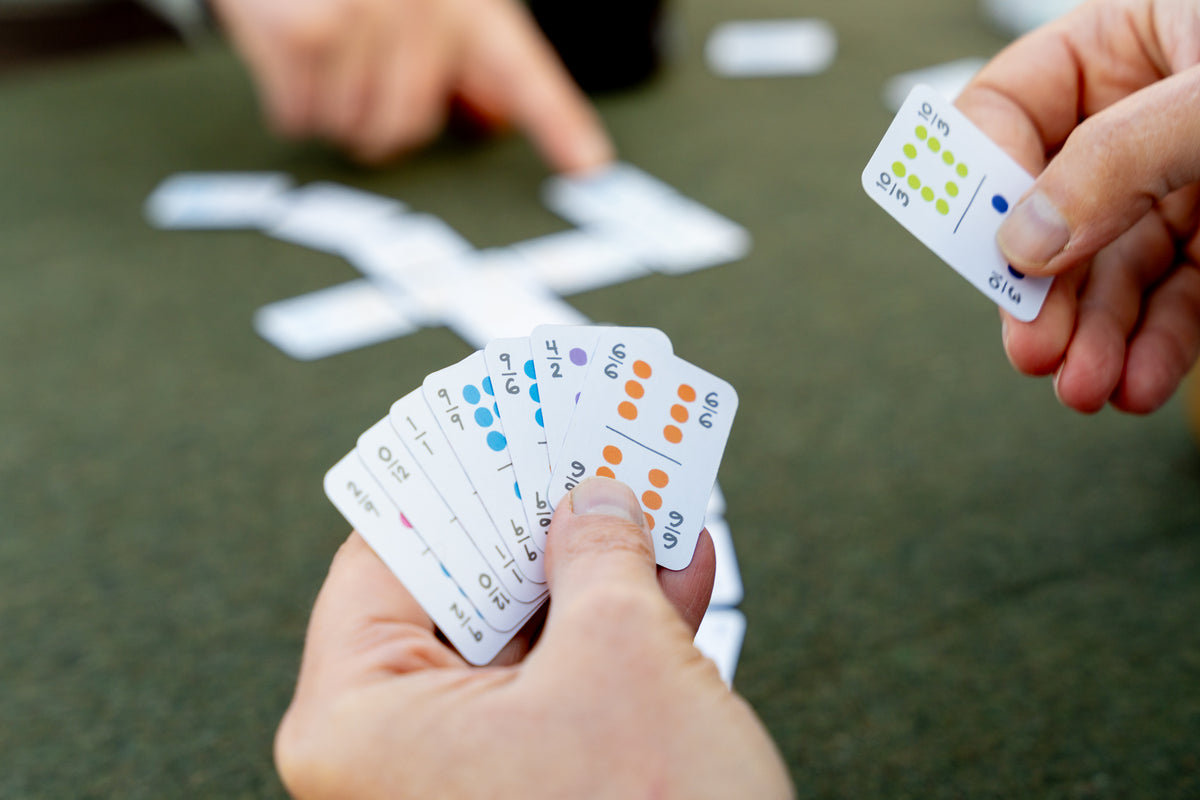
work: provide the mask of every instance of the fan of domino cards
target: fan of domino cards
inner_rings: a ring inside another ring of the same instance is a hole
[[[394,402],[386,416],[360,435],[355,448],[326,473],[325,490],[331,501],[388,566],[467,661],[479,665],[488,663],[548,598],[543,557],[553,508],[578,482],[595,475],[619,479],[636,492],[645,513],[659,566],[679,570],[691,563],[739,399],[730,384],[675,355],[669,337],[654,328],[541,325],[524,338],[496,339],[461,361],[427,376],[422,385]]]

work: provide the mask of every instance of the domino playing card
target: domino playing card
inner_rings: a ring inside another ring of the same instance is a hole
[[[488,626],[447,571],[387,495],[378,485],[353,451],[327,472],[324,481],[325,490],[332,503],[397,577],[463,657],[471,663],[481,665],[490,662],[511,638]]]
[[[553,504],[585,477],[597,475],[620,479],[636,492],[645,510],[659,564],[670,569],[679,570],[690,564],[717,476],[717,471],[739,399],[730,384],[656,346],[623,346],[620,331],[602,336],[551,480],[550,495]]]
[[[287,175],[275,172],[213,173],[189,173],[176,174],[162,181],[145,201],[144,212],[147,219],[155,227],[171,229],[230,229],[263,227],[271,224],[286,208],[286,196],[293,183]]]
[[[1025,276],[1007,264],[995,241],[996,232],[1005,215],[1033,184],[1033,178],[999,147],[988,139],[952,104],[929,86],[921,85],[912,90],[862,173],[862,188],[882,208],[993,302],[1023,322],[1037,318],[1053,278]]]
[[[461,523],[447,506],[385,418],[360,435],[356,451],[372,476],[421,535],[424,541],[448,570],[486,622],[499,632],[514,631],[534,610],[531,605],[519,602],[510,594],[462,529]]]
[[[705,44],[705,59],[711,71],[726,77],[758,77],[788,75],[813,75],[827,70],[833,62],[837,49],[837,35],[832,25],[821,19],[786,19],[731,21],[720,24],[713,30]]]
[[[321,181],[312,183],[290,193],[283,213],[264,231],[270,236],[312,248],[339,254],[357,240],[405,211],[405,204],[392,198],[330,182]]]
[[[428,406],[421,390],[417,389],[396,401],[391,407],[388,418],[393,428],[477,548],[513,595],[522,602],[534,602],[545,593],[545,571],[539,550],[527,544],[514,554],[496,528]]]
[[[548,207],[574,223],[621,246],[656,270],[672,275],[734,261],[745,256],[750,246],[749,234],[744,228],[710,209],[680,194],[666,184],[629,164],[619,163],[586,174],[553,177],[544,185],[543,196]]]
[[[358,279],[266,305],[256,310],[252,324],[260,336],[293,358],[300,360],[311,360],[389,340],[415,331],[419,326],[398,310],[385,292],[368,280]]]
[[[546,495],[550,471],[543,414],[529,338],[495,339],[484,348],[485,362],[494,391],[501,425],[517,479],[518,495],[523,505],[530,532],[539,548],[544,550],[547,530],[553,511]]]
[[[581,392],[588,370],[601,335],[614,329],[608,326],[542,325],[534,329],[530,336],[530,341],[546,430],[548,456],[551,469],[558,461],[559,453]],[[652,328],[623,328],[622,342],[645,342],[649,346],[671,349],[671,342],[662,331]]]
[[[532,545],[540,554],[541,542],[534,535],[527,520],[505,434],[500,422],[494,387],[481,350],[455,364],[427,376],[422,387],[424,397],[472,484],[510,550],[518,555]]]

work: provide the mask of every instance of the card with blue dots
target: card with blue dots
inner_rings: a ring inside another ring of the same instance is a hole
[[[1007,263],[995,242],[996,231],[1009,210],[1033,184],[1033,178],[937,91],[926,85],[919,85],[910,92],[862,174],[862,186],[869,196],[911,233],[997,305],[1017,319],[1027,322],[1037,318],[1053,278],[1026,276]]]
[[[498,339],[459,362],[428,375],[421,386],[393,402],[388,414],[361,435],[353,452],[328,472],[325,489],[331,500],[403,582],[446,637],[470,663],[486,664],[548,599],[543,556],[554,503],[576,483],[592,475],[615,477],[629,485],[641,500],[659,565],[678,570],[690,563],[713,493],[717,469],[738,401],[730,385],[675,356],[669,339],[660,330],[645,328],[542,326],[536,336]],[[580,374],[572,376],[573,395],[584,398],[577,412],[575,399],[547,407],[541,388],[565,377],[564,369],[545,345],[557,342]],[[547,446],[547,428],[555,415],[565,432],[559,472]],[[542,360],[535,356],[535,345],[543,345]]]

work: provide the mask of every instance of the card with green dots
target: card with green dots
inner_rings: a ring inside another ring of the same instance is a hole
[[[868,195],[904,227],[992,301],[1021,321],[1031,321],[1037,317],[1053,279],[1027,276],[1007,264],[995,241],[996,231],[1012,205],[1033,185],[1033,178],[932,87],[919,85],[910,92],[862,174],[862,184]]]

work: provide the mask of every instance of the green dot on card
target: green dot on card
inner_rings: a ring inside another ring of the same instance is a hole
[[[924,126],[918,125],[915,130],[915,133],[918,139],[925,140],[928,134],[927,130]]]
[[[956,169],[957,174],[961,177],[965,178],[968,174],[968,170],[965,164],[959,163]]]
[[[932,201],[934,197],[934,191],[928,186],[922,187],[921,194],[922,198],[926,201]]]
[[[903,163],[899,161],[893,162],[892,168],[895,175],[902,178],[906,175],[907,170]]]
[[[947,150],[943,152],[942,159],[945,164],[950,165],[954,164],[954,157],[951,151]]]
[[[910,174],[907,181],[910,187],[914,189],[919,189],[921,185],[920,181],[915,174]]]
[[[930,138],[928,141],[928,146],[931,151],[937,153],[941,148],[941,144],[938,139],[934,138]]]
[[[935,205],[937,211],[942,215],[947,215],[949,211],[949,206],[945,199],[938,199]]]
[[[904,145],[903,150],[904,153],[908,158],[913,159],[916,157],[917,153],[916,147],[910,143]]]
[[[947,182],[945,186],[945,190],[947,194],[951,197],[957,197],[959,192],[958,186],[953,182]]]

